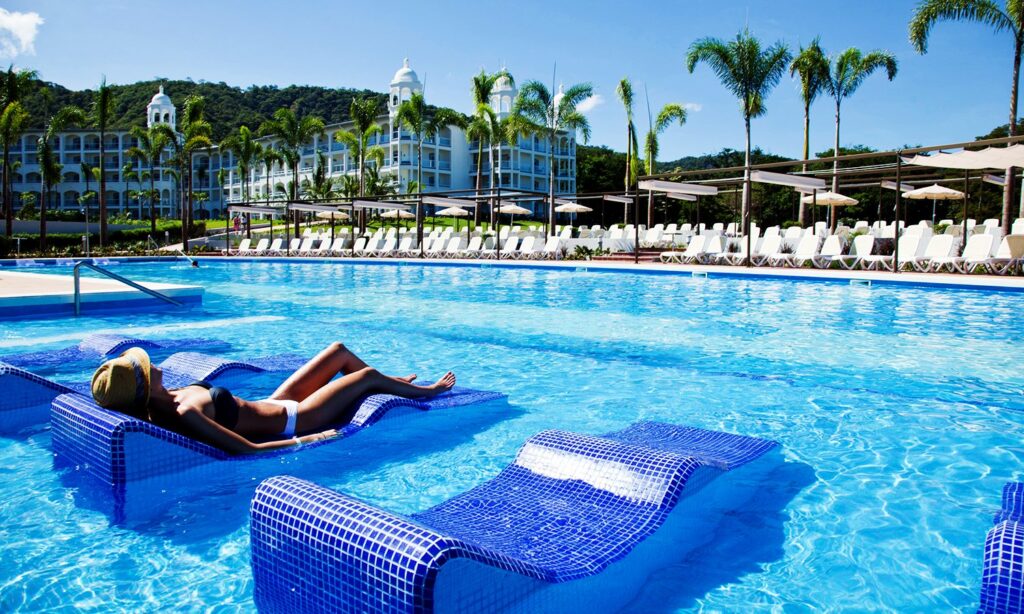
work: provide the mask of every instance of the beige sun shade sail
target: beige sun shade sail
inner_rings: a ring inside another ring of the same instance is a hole
[[[561,213],[584,213],[593,211],[592,208],[573,202],[566,202],[555,207],[555,211]]]
[[[963,150],[958,152],[950,153],[941,152],[928,155],[917,155],[910,157],[903,157],[903,163],[938,168],[969,170],[994,169],[1001,169],[1024,166],[1024,145],[1016,144],[1006,147],[991,147],[978,151]]]
[[[801,198],[801,202],[805,204],[812,204],[828,206],[847,206],[856,204],[860,201],[834,192],[829,191],[819,193],[815,196],[814,194],[808,195]]]
[[[461,217],[469,215],[468,211],[464,209],[457,207],[449,207],[444,209],[437,212],[435,215],[445,217]]]
[[[965,198],[963,192],[935,184],[913,190],[902,193],[902,197],[910,199],[950,200],[957,200]]]
[[[323,211],[317,213],[316,216],[319,219],[328,219],[343,220],[347,220],[351,217],[347,213],[339,211],[337,212],[331,212]]]
[[[392,219],[400,218],[403,219],[414,219],[415,215],[407,211],[401,210],[393,209],[385,212],[381,214],[381,218]]]
[[[503,203],[497,210],[500,214],[523,215],[528,215],[532,213],[529,209],[524,208],[513,203]]]

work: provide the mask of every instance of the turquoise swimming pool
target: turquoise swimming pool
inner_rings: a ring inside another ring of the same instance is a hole
[[[232,357],[314,352],[339,339],[385,371],[431,378],[453,368],[463,385],[509,393],[511,403],[500,412],[436,414],[395,429],[381,427],[314,457],[280,458],[281,473],[302,476],[396,512],[412,512],[437,504],[496,475],[526,438],[547,427],[602,434],[647,418],[779,440],[788,462],[750,509],[722,518],[711,543],[649,578],[628,609],[638,611],[790,609],[799,610],[964,610],[976,607],[984,539],[1003,483],[1019,476],[1024,436],[1024,374],[1019,365],[1019,323],[1024,294],[804,281],[468,267],[218,261],[193,269],[183,264],[151,263],[115,265],[128,278],[203,285],[206,291],[203,307],[129,315],[123,313],[59,319],[0,321],[0,355],[69,346],[91,332],[107,331],[149,338],[213,338],[230,343]],[[39,427],[0,440],[0,540],[0,609],[201,607],[253,608],[246,513],[252,489],[213,485],[175,493],[145,517],[113,518],[98,508],[87,486],[54,465],[48,429]],[[277,382],[257,377],[235,393],[260,395]],[[55,376],[69,381],[88,378],[92,366],[69,366]]]

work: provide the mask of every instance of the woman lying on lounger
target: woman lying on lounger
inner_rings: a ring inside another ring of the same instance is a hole
[[[431,397],[452,389],[456,378],[450,371],[431,386],[413,385],[414,375],[400,378],[385,375],[372,368],[340,343],[333,343],[293,374],[267,399],[250,401],[233,396],[228,390],[200,381],[178,389],[167,390],[163,384],[161,368],[153,366],[147,353],[139,348],[132,348],[103,364],[92,377],[92,395],[99,405],[194,437],[232,453],[250,453],[326,439],[336,435],[335,430],[325,430],[329,425],[347,422],[353,416],[358,400],[371,393],[384,393],[413,398]],[[340,372],[343,377],[333,379]]]

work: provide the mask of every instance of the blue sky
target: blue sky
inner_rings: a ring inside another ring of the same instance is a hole
[[[906,37],[914,0],[832,0],[631,2],[598,0],[356,3],[246,0],[156,2],[145,0],[36,0],[4,3],[0,16],[0,54],[8,61],[37,69],[43,78],[74,88],[94,87],[104,73],[114,84],[158,77],[219,81],[237,85],[294,83],[384,90],[405,56],[427,84],[427,101],[467,112],[471,110],[468,82],[479,69],[495,70],[503,63],[520,83],[533,78],[550,84],[555,63],[559,82],[592,82],[598,97],[588,112],[593,131],[591,143],[625,149],[624,112],[614,93],[620,78],[630,76],[641,96],[639,128],[646,131],[646,107],[641,94],[645,84],[654,114],[667,101],[691,105],[687,126],[670,128],[662,137],[662,160],[744,146],[742,120],[737,105],[706,66],[689,75],[684,66],[685,51],[694,40],[706,36],[729,38],[745,25],[765,42],[784,41],[794,48],[819,34],[828,53],[851,47],[889,49],[901,60],[898,77],[889,83],[881,73],[871,76],[842,109],[842,143],[887,148],[907,144],[937,144],[967,140],[1007,121],[1012,52],[1012,36],[975,24],[941,24],[934,30],[927,55],[915,54]],[[786,77],[767,100],[768,115],[753,122],[754,144],[778,154],[799,157],[802,145],[802,108],[796,82]],[[820,99],[812,109],[811,152],[831,148],[834,114],[829,99]]]

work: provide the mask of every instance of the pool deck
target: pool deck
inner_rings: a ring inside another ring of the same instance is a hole
[[[58,275],[7,271],[0,268],[0,318],[35,316],[48,313],[74,313],[74,284],[72,275]],[[89,277],[82,276],[80,285],[82,306],[83,310],[149,307],[169,304],[149,296],[112,279]],[[201,302],[203,287],[132,280],[148,288],[159,292],[183,303]]]
[[[210,256],[196,259],[212,261],[324,262],[362,264],[489,267],[502,268],[525,268],[575,271],[580,272],[624,272],[648,274],[660,274],[723,278],[738,278],[785,279],[807,281],[846,282],[852,285],[864,284],[901,285],[1012,291],[1024,291],[1024,276],[995,276],[997,275],[902,272],[830,269],[696,265],[624,262],[620,261],[537,260],[437,259],[402,258],[335,258],[297,257],[238,257]]]

